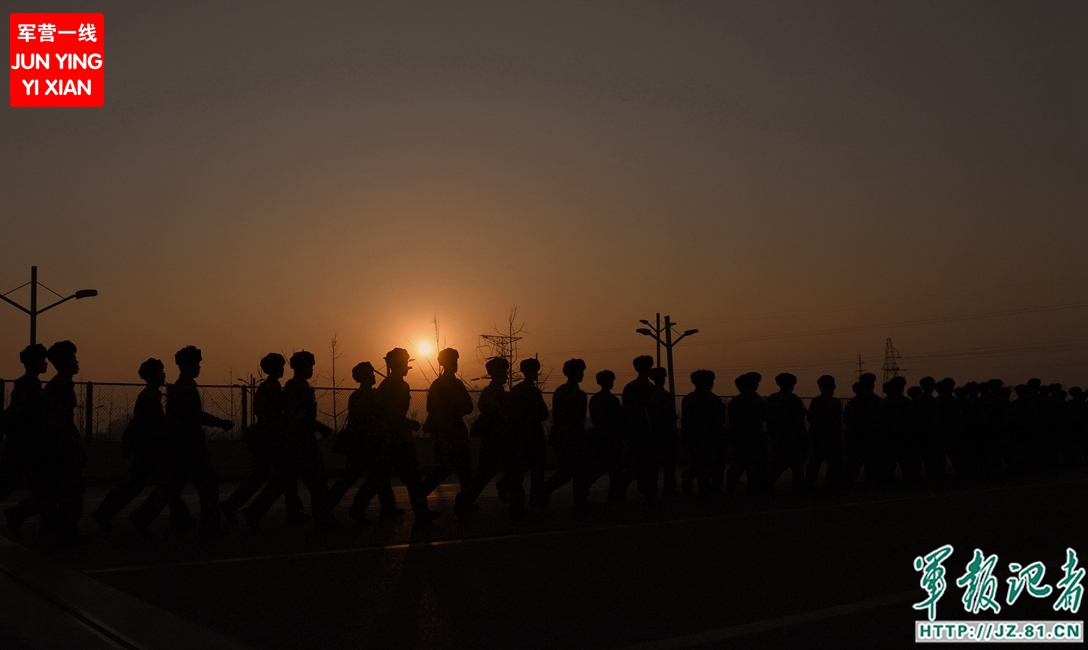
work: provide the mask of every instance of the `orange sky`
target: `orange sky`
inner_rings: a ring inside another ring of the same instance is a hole
[[[329,339],[336,332],[349,365],[430,339],[436,315],[447,343],[462,350],[466,374],[478,377],[477,339],[518,305],[527,331],[521,349],[555,368],[572,355],[630,377],[630,358],[653,348],[634,328],[659,311],[700,332],[675,348],[680,390],[699,366],[720,370],[719,390],[729,393],[733,376],[752,368],[766,375],[792,370],[807,395],[824,371],[849,379],[858,355],[878,371],[886,337],[893,337],[908,375],[1088,383],[1088,303],[1083,256],[1088,237],[1088,11],[1083,3],[769,3],[741,6],[701,3],[396,5],[381,6],[189,3],[174,6],[76,2],[54,8],[105,12],[106,106],[101,109],[4,109],[0,118],[0,292],[23,284],[36,263],[42,282],[62,293],[93,286],[101,296],[62,306],[40,317],[40,340],[72,339],[79,346],[84,380],[135,381],[139,362],[192,343],[204,349],[206,383],[254,373],[264,352],[311,349],[327,372]],[[0,376],[13,379],[28,332],[25,315],[0,304]]]

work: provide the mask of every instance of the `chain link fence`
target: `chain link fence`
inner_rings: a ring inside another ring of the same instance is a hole
[[[84,441],[90,443],[120,442],[121,436],[132,417],[133,408],[137,397],[145,385],[132,383],[112,383],[80,382],[75,385],[77,402],[75,420]],[[229,433],[216,428],[207,429],[207,440],[238,440],[246,426],[254,422],[252,409],[254,386],[240,385],[211,385],[199,386],[204,410],[212,415],[235,422],[235,426]],[[349,396],[355,388],[343,387],[315,387],[320,421],[336,430],[342,429],[346,422]],[[408,417],[421,422],[425,419],[427,389],[412,389]],[[5,408],[9,404],[13,384],[12,380],[0,380],[0,406]],[[474,412],[465,418],[469,427],[479,415],[475,405],[480,390],[469,388],[474,404]],[[544,392],[545,399],[550,405],[553,392]],[[676,396],[678,414],[682,396]],[[801,397],[807,407],[812,398]],[[727,405],[732,396],[722,396]]]

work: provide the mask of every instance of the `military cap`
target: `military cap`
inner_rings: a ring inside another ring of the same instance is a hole
[[[562,371],[564,375],[569,378],[578,374],[586,372],[586,364],[583,359],[573,358],[563,363]]]
[[[663,367],[658,366],[651,369],[650,373],[650,377],[654,379],[662,379],[667,378],[668,374],[667,370]]]
[[[141,364],[138,370],[139,376],[146,381],[152,377],[164,371],[164,364],[161,360],[154,358],[149,358]]]
[[[198,363],[202,361],[202,355],[200,350],[194,346],[186,346],[175,353],[174,358],[176,365],[180,366],[194,363]]]
[[[66,340],[54,343],[48,350],[47,355],[48,360],[56,366],[58,361],[62,360],[75,355],[77,351],[76,346],[70,341]]]
[[[823,375],[817,379],[817,383],[820,388],[823,389],[826,387],[835,387],[835,378],[830,375]]]
[[[301,350],[294,353],[290,359],[289,364],[292,369],[299,369],[297,368],[312,366],[316,364],[315,356],[310,352],[305,350]]]
[[[374,376],[374,369],[371,363],[367,361],[363,361],[352,368],[352,378],[359,382],[361,378],[367,376]]]
[[[654,358],[648,355],[643,355],[636,357],[633,361],[633,366],[635,370],[641,373],[644,372],[648,372],[654,367]]]
[[[267,374],[282,370],[286,365],[286,360],[280,353],[270,353],[261,359],[260,363],[260,367],[263,372]]]
[[[411,360],[408,352],[406,349],[397,347],[389,351],[384,358],[387,363],[391,364],[399,362],[405,363]]]
[[[539,362],[536,358],[528,358],[520,361],[519,367],[522,373],[533,372],[539,372],[541,366]]]
[[[597,385],[602,385],[607,382],[615,382],[616,376],[614,372],[606,369],[598,372],[595,377]]]
[[[780,373],[775,379],[776,384],[780,387],[792,387],[796,385],[797,381],[796,376],[790,373]]]
[[[501,372],[509,372],[509,363],[504,357],[495,357],[488,360],[485,364],[485,369],[490,376]]]
[[[860,376],[859,381],[865,384],[875,386],[876,382],[876,375],[872,373],[865,373]]]
[[[20,352],[19,357],[21,363],[25,365],[37,361],[45,360],[49,353],[43,344],[35,344],[29,345]]]
[[[457,361],[459,358],[459,354],[457,350],[452,348],[445,348],[438,353],[437,358],[440,365],[444,365],[452,361]]]
[[[693,372],[690,374],[691,383],[697,387],[712,384],[715,379],[715,373],[710,370],[701,369]]]

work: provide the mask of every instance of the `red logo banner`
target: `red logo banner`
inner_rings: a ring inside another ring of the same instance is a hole
[[[104,13],[11,13],[10,18],[10,106],[15,107],[102,107],[104,103]]]

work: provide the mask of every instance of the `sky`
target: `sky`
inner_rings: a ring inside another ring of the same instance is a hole
[[[861,361],[878,376],[889,336],[910,381],[925,376],[1088,385],[1088,182],[1088,6],[1083,2],[625,2],[473,3],[7,2],[9,11],[102,11],[105,15],[105,105],[102,109],[0,109],[0,293],[27,282],[34,264],[42,282],[63,295],[93,287],[100,296],[63,305],[39,317],[39,340],[71,339],[79,347],[83,381],[136,381],[139,362],[193,344],[204,350],[204,383],[224,383],[254,374],[264,353],[312,350],[326,385],[334,335],[343,354],[337,374],[400,345],[416,356],[411,385],[426,388],[430,362],[418,346],[434,341],[460,349],[465,377],[483,375],[479,335],[504,328],[514,305],[524,326],[521,354],[537,354],[557,386],[564,359],[585,358],[589,377],[605,367],[630,380],[632,357],[654,351],[653,341],[634,331],[658,313],[699,332],[675,346],[677,390],[687,392],[691,370],[713,368],[723,395],[741,372],[798,376],[800,394],[815,394],[815,377],[830,372],[848,388]],[[0,304],[0,378],[20,375],[17,353],[29,341],[27,315]],[[7,295],[28,304],[26,288]]]

